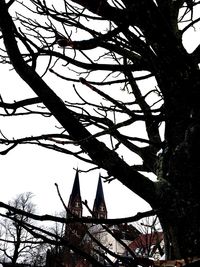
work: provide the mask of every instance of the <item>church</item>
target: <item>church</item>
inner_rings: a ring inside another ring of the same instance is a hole
[[[77,217],[82,217],[83,208],[81,195],[80,188],[79,177],[79,173],[77,169],[75,176],[74,182],[68,204],[68,208],[70,212],[74,215],[79,216]],[[92,216],[96,218],[107,218],[107,211],[102,184],[101,178],[99,177],[95,198],[92,211]]]
[[[123,256],[128,254],[125,248],[118,240],[122,240],[127,246],[138,236],[139,232],[131,225],[124,224],[114,225],[107,225],[77,222],[73,223],[66,223],[65,228],[64,237],[70,248],[66,246],[53,249],[47,252],[46,267],[90,267],[95,266],[85,259],[84,254],[85,253],[89,254],[93,258],[105,266],[111,266],[108,261],[113,262],[116,260],[114,256],[115,254]],[[78,169],[76,172],[72,189],[67,206],[66,217],[69,218],[83,218],[83,201],[82,203]],[[93,207],[91,211],[91,218],[100,218],[107,219],[107,208],[101,179],[99,176]],[[108,251],[112,251],[110,255],[104,252],[102,253],[102,249],[99,244],[102,244]],[[84,251],[82,255],[75,250]]]

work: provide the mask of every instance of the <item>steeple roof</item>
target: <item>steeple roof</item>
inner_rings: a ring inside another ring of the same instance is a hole
[[[104,194],[102,184],[102,182],[99,174],[99,178],[97,188],[96,195],[94,203],[94,207],[97,209],[99,209],[99,206],[102,204],[106,205],[105,204]]]
[[[72,189],[71,196],[70,194],[69,204],[71,204],[78,199],[81,200],[80,188],[79,177],[78,168],[76,171],[74,182]]]

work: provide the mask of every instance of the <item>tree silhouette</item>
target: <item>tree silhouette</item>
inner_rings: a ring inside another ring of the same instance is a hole
[[[120,1],[116,0],[78,0],[53,2],[49,1],[31,0],[25,2],[1,0],[0,5],[0,25],[3,42],[1,52],[2,63],[11,64],[17,73],[34,92],[36,96],[9,103],[1,101],[0,106],[4,115],[40,114],[46,116],[54,116],[61,126],[52,133],[35,136],[25,136],[19,139],[2,136],[1,143],[8,146],[0,154],[5,154],[18,145],[23,143],[34,144],[74,156],[88,163],[92,164],[92,168],[101,168],[108,172],[107,181],[117,179],[128,188],[148,202],[159,218],[163,229],[166,247],[166,257],[171,258],[180,258],[199,255],[200,239],[199,223],[200,219],[199,192],[200,171],[198,158],[200,145],[199,136],[200,131],[199,92],[200,79],[199,72],[199,45],[192,52],[188,52],[183,38],[192,29],[198,28],[199,16],[199,1],[163,0]],[[148,178],[148,171],[157,177],[156,182]],[[69,93],[73,87],[77,98],[71,98]],[[136,163],[136,155],[140,157],[140,164]],[[95,96],[95,100],[91,99],[90,95]],[[137,131],[142,128],[143,134]],[[37,104],[43,103],[44,108]]]
[[[23,227],[23,223],[28,223],[30,224],[34,222],[27,216],[23,214],[17,214],[11,211],[5,214],[1,214],[0,227],[0,240],[1,242],[0,247],[1,263],[7,262],[11,262],[13,265],[21,263],[25,263],[40,265],[45,262],[45,253],[47,248],[44,244],[42,240],[36,239],[26,231]],[[30,213],[35,212],[35,206],[32,201],[33,196],[31,192],[27,192],[17,196],[11,201],[9,201],[9,205],[16,209],[20,209],[25,212]]]

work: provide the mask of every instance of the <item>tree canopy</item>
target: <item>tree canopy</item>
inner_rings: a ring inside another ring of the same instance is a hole
[[[1,0],[0,5],[0,27],[2,35],[1,63],[9,64],[37,96],[15,101],[12,103],[4,102],[2,98],[0,104],[3,116],[11,116],[40,114],[48,118],[52,116],[61,124],[54,132],[17,138],[2,136],[0,144],[8,146],[0,154],[5,154],[20,144],[34,144],[74,156],[90,164],[91,168],[102,168],[108,173],[107,180],[117,179],[136,194],[148,202],[160,218],[164,231],[168,258],[179,258],[197,255],[200,247],[199,216],[199,178],[200,172],[198,159],[200,126],[199,97],[200,78],[199,73],[199,46],[190,52],[183,39],[188,32],[198,30],[199,24],[199,1],[195,0],[184,1],[180,0],[144,0],[138,1],[120,0],[93,0],[51,1],[29,0],[25,2],[14,0],[7,1]],[[157,178],[155,182],[149,179],[148,173],[153,173]],[[72,90],[76,95],[71,97]]]

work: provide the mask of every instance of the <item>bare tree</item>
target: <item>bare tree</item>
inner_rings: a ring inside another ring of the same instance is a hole
[[[44,244],[42,240],[37,240],[31,235],[23,227],[23,223],[31,223],[31,219],[27,216],[16,214],[12,212],[8,212],[7,214],[1,214],[2,217],[0,222],[1,230],[1,239],[0,248],[1,262],[12,262],[12,264],[21,263],[41,263],[43,257],[43,263],[45,258],[44,251],[46,254],[46,246],[44,249]],[[26,212],[31,213],[35,212],[35,206],[32,201],[32,197],[33,197],[32,193],[28,192],[19,195],[13,200],[8,204],[17,209],[21,209],[21,210]],[[9,218],[15,218],[13,219]]]
[[[74,156],[87,163],[92,164],[90,168],[103,168],[107,173],[107,182],[116,179],[149,203],[159,218],[163,229],[166,247],[166,257],[171,258],[180,258],[199,255],[200,245],[199,220],[200,222],[199,183],[200,170],[198,157],[200,145],[199,138],[200,129],[199,94],[200,77],[199,72],[199,45],[190,53],[182,39],[190,29],[196,29],[199,21],[199,1],[167,0],[143,0],[139,1],[119,0],[80,0],[48,2],[38,0],[16,1],[12,0],[8,1],[2,0],[0,4],[0,26],[2,34],[1,62],[12,65],[17,73],[35,93],[36,97],[32,97],[9,103],[1,101],[2,115],[9,116],[41,114],[47,117],[52,115],[60,124],[53,133],[25,136],[19,139],[2,135],[1,144],[8,146],[2,150],[1,154],[5,154],[18,145],[26,143],[34,144]],[[68,93],[74,82],[75,100],[71,99]],[[149,180],[147,172],[152,173],[157,177],[156,181]],[[143,134],[136,133],[139,126],[143,129]],[[135,163],[135,155],[139,156],[140,162]],[[51,83],[51,79],[57,79],[58,83]],[[94,102],[90,97],[91,94],[96,97]],[[43,103],[44,107],[38,104]]]
[[[61,217],[49,215],[37,215],[14,207],[4,203],[1,203],[1,207],[9,211],[5,216],[6,216],[15,223],[19,223],[22,225],[23,229],[36,238],[36,240],[43,240],[44,245],[49,244],[46,248],[46,263],[48,267],[54,264],[57,266],[64,264],[68,264],[74,266],[77,264],[85,264],[84,266],[104,266],[116,266],[117,262],[120,262],[126,266],[136,267],[138,265],[146,267],[152,265],[152,260],[146,259],[138,258],[133,251],[128,245],[131,239],[127,237],[138,236],[138,231],[133,227],[128,227],[129,231],[125,234],[120,231],[127,229],[127,223],[137,221],[142,218],[147,216],[151,216],[154,213],[151,211],[139,213],[135,216],[124,218],[112,219],[85,217],[78,217],[72,214],[68,217],[62,215]],[[45,255],[43,250],[38,252],[36,248],[32,247],[24,262],[34,265],[42,262],[43,264]],[[50,222],[55,222],[56,227],[37,227],[34,221]],[[33,221],[29,222],[24,221],[21,223],[15,214],[31,218]],[[78,237],[77,235],[81,231],[77,232],[75,231],[81,227],[84,232],[82,236]],[[109,242],[113,242],[114,247],[110,247]],[[116,244],[121,250],[115,248]],[[68,237],[68,229],[71,233]],[[66,211],[70,212],[67,207],[66,206]],[[28,260],[32,257],[32,262]],[[102,229],[100,232],[95,230]],[[39,248],[44,249],[41,245]],[[117,225],[120,225],[119,230]],[[113,224],[115,227],[111,227]],[[94,226],[96,223],[97,227]]]
[[[158,220],[157,216],[152,216],[154,217],[147,217],[135,223],[134,224],[135,228],[139,230],[140,234],[131,244],[130,246],[137,256],[142,257],[152,258],[155,260],[159,260],[164,254],[164,250],[163,233]]]

